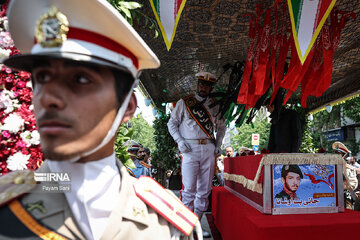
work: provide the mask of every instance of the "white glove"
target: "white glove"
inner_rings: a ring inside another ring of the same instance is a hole
[[[191,152],[191,147],[188,143],[183,140],[179,142],[178,143],[178,147],[180,151],[180,152],[185,153]]]
[[[215,152],[214,150],[215,157],[216,157],[220,156],[222,152],[221,147],[215,147]]]

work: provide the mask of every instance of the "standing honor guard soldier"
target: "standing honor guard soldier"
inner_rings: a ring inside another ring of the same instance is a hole
[[[212,181],[215,169],[215,158],[221,155],[221,144],[226,131],[225,120],[219,118],[218,107],[210,108],[209,105],[215,101],[208,97],[216,81],[215,75],[207,72],[201,72],[195,75],[198,79],[197,90],[197,94],[187,96],[179,100],[172,112],[168,125],[169,132],[177,143],[183,157],[181,166],[183,190],[181,192],[182,201],[185,205],[196,213],[200,219],[208,207],[209,202],[208,197],[212,188]],[[215,135],[215,128],[216,130],[216,138]]]
[[[135,31],[117,11],[105,0],[12,0],[8,12],[10,33],[17,47],[23,55],[14,56],[4,61],[7,66],[32,73],[34,111],[41,138],[41,146],[46,159],[37,173],[30,171],[12,172],[0,178],[1,189],[7,189],[0,194],[0,239],[179,239],[191,234],[194,226],[200,226],[197,216],[182,204],[175,196],[171,195],[150,177],[132,178],[120,161],[116,159],[114,149],[115,136],[120,123],[128,121],[136,110],[137,102],[132,90],[136,83],[141,70],[159,67],[159,60]],[[51,182],[43,182],[34,185],[34,180],[49,180],[48,174],[66,174],[67,178]],[[60,181],[69,181],[67,186]],[[65,189],[63,192],[49,191]],[[197,232],[201,232],[201,228],[197,227]]]

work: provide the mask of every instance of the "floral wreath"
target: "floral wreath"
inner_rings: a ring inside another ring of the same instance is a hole
[[[22,71],[18,72],[11,69],[0,63],[0,176],[11,171],[28,169],[35,170],[40,167],[43,157],[40,146],[40,139],[33,113],[32,96],[32,85],[30,79],[30,73]],[[8,31],[8,21],[6,16],[6,12],[9,0],[0,6],[0,59],[20,54],[19,50],[16,49]]]

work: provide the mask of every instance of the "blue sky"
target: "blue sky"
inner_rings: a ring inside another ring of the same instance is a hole
[[[135,93],[137,100],[138,106],[136,111],[135,114],[136,115],[140,113],[141,113],[145,120],[147,120],[151,126],[154,119],[154,118],[151,106],[147,107],[145,104],[144,100],[145,98],[139,90],[138,88],[135,89]]]

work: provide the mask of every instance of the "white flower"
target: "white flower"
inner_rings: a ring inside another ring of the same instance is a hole
[[[29,81],[26,83],[26,87],[28,87],[32,89],[33,88],[32,83],[32,81]]]
[[[27,130],[21,133],[20,132],[20,136],[25,143],[27,147],[30,147],[32,145],[36,145],[40,144],[40,136],[38,131],[36,130],[35,130],[31,132]]]
[[[31,132],[27,130],[21,133],[20,134],[21,139],[22,139],[27,146],[28,148],[31,144]]]
[[[36,130],[35,130],[31,132],[31,138],[30,140],[31,144],[36,145],[40,144],[40,136],[38,131]]]
[[[9,106],[9,108],[8,106],[4,112],[6,114],[7,114],[14,111],[15,107],[14,109],[14,106]]]
[[[11,113],[4,121],[4,125],[0,128],[2,130],[6,130],[12,133],[16,133],[24,128],[24,123],[25,123],[24,119],[22,119],[19,115],[15,113]]]
[[[11,50],[10,49],[6,49],[0,48],[0,59],[6,58],[9,57],[9,56],[11,52]]]
[[[18,170],[22,170],[27,169],[26,165],[28,164],[28,161],[30,157],[30,155],[25,155],[20,152],[18,152],[13,155],[10,156],[6,162],[7,162],[7,167],[8,169],[13,171]]]
[[[0,43],[3,47],[8,48],[8,47],[12,47],[14,44],[9,32],[0,32]]]
[[[15,108],[19,108],[20,106],[18,99],[17,100],[14,96],[14,92],[4,89],[4,90],[0,92],[0,108],[5,108],[5,109],[4,113],[7,114],[13,111],[14,111]]]
[[[8,21],[7,17],[4,17],[3,20],[4,20],[3,24],[6,32],[9,32]]]
[[[7,94],[7,90],[5,89],[1,92],[0,93],[0,108],[6,108],[11,105],[11,97]]]
[[[3,24],[4,28],[3,31],[4,31],[8,32],[8,28],[9,30],[8,25],[8,19],[5,15],[4,17],[0,18],[0,23]]]

